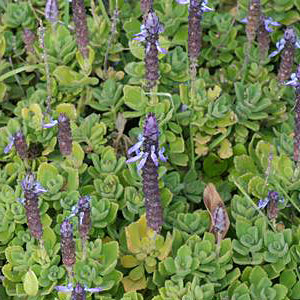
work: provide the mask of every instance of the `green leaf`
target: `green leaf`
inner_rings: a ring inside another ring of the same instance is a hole
[[[38,280],[34,272],[30,269],[25,275],[23,283],[23,286],[25,291],[28,296],[36,296],[38,292],[39,286]]]

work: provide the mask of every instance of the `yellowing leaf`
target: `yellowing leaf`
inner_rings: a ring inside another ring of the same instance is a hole
[[[25,275],[23,283],[24,290],[27,295],[30,296],[36,296],[38,292],[38,280],[34,272],[30,269]]]

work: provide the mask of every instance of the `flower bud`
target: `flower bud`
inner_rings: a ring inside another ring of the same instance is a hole
[[[73,17],[75,25],[76,36],[77,44],[79,50],[84,58],[88,58],[88,49],[87,47],[89,42],[88,37],[88,30],[86,16],[85,8],[84,4],[84,0],[72,0],[73,13]]]
[[[75,246],[75,242],[73,238],[73,227],[69,220],[65,219],[61,225],[60,229],[61,237],[61,248],[63,264],[68,268],[72,268],[76,261]]]
[[[61,154],[66,156],[70,155],[72,152],[72,134],[70,125],[70,121],[68,117],[64,114],[60,114],[59,118],[58,119],[58,129],[59,127],[58,134],[58,140]]]

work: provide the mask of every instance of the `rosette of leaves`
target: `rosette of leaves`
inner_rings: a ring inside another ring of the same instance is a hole
[[[94,182],[94,186],[97,192],[101,197],[101,198],[105,198],[109,199],[114,202],[118,202],[123,194],[124,189],[119,180],[118,176],[109,174],[107,176],[106,174],[103,178],[95,179]]]
[[[58,170],[55,166],[54,164],[50,164],[45,162],[41,164],[40,163],[37,174],[37,179],[47,191],[47,193],[41,196],[49,201],[56,201],[61,199],[62,197],[61,190],[64,184],[64,179],[62,175],[60,175]]]
[[[103,122],[99,122],[100,116],[93,113],[83,119],[79,127],[73,124],[72,133],[73,140],[79,143],[83,143],[87,145],[84,148],[85,152],[90,153],[88,152],[92,152],[100,154],[103,147],[107,140],[105,137],[107,130],[106,126]]]
[[[3,20],[2,21],[5,26],[5,27],[12,28],[17,28],[21,26],[24,28],[27,27],[33,27],[34,21],[34,17],[30,8],[29,4],[26,2],[21,2],[17,3],[8,3],[5,8],[5,12],[3,16]]]
[[[76,42],[74,38],[67,27],[63,25],[59,24],[58,25],[55,31],[50,27],[46,30],[45,35],[45,46],[47,53],[49,65],[52,69],[57,65],[73,66],[74,62],[77,48],[76,47]],[[39,55],[42,57],[43,49],[40,49]],[[42,69],[42,73],[44,73]]]
[[[265,248],[264,255],[264,260],[270,264],[263,267],[268,274],[269,278],[273,279],[279,276],[280,272],[284,270],[286,265],[291,261],[291,257],[289,249],[292,244],[292,233],[291,229],[285,229],[281,232],[277,232],[267,231],[264,234],[264,244]]]
[[[144,198],[141,192],[139,192],[136,188],[131,186],[127,186],[124,190],[124,194],[121,200],[120,205],[120,209],[122,209],[122,212],[125,219],[131,222],[133,222],[135,218],[136,215],[140,215],[145,211],[144,206]]]
[[[139,293],[138,293],[135,291],[131,291],[126,293],[125,293],[121,299],[122,300],[144,300],[143,295]]]
[[[213,14],[212,21],[209,28],[208,34],[203,37],[203,41],[207,42],[207,47],[204,47],[201,51],[201,63],[206,62],[207,66],[214,67],[221,65],[225,69],[230,63],[233,59],[235,55],[235,51],[239,44],[237,35],[239,27],[237,26],[232,26],[232,15],[225,12],[221,14]],[[208,16],[209,18],[212,16]]]
[[[298,299],[299,297],[300,287],[300,283],[294,270],[284,270],[280,275],[280,284],[284,285],[288,290],[288,295],[287,295],[289,299]]]
[[[261,265],[264,260],[264,235],[266,231],[267,227],[266,222],[263,218],[260,218],[255,221],[254,226],[243,220],[239,218],[236,222],[236,231],[237,239],[234,239],[232,243],[233,249],[234,251],[233,260],[236,264],[243,265]]]
[[[179,214],[185,215],[188,211],[189,209],[189,205],[186,198],[182,196],[174,196],[171,203],[165,208],[164,209],[164,228],[171,230],[173,229],[174,225],[177,221],[177,218]]]
[[[235,110],[239,118],[241,124],[245,126],[254,131],[257,131],[259,128],[259,121],[263,120],[268,118],[268,114],[265,110],[272,104],[271,99],[265,97],[262,92],[262,85],[258,83],[254,84],[250,84],[247,88],[241,83],[237,82],[235,85],[236,103]]]
[[[217,251],[215,236],[211,233],[205,233],[202,240],[198,236],[192,235],[178,250],[176,256],[167,258],[159,264],[158,270],[155,272],[153,280],[156,285],[160,286],[164,285],[164,282],[169,278],[176,283],[180,282],[181,280],[190,281],[195,277],[203,278],[207,278],[212,282],[219,282],[221,287],[229,284],[239,276],[239,272],[230,276],[226,277],[227,271],[232,270],[232,247],[230,239],[221,240],[219,256],[217,255]]]
[[[92,161],[93,165],[88,167],[88,172],[92,177],[96,179],[100,177],[101,179],[109,174],[116,175],[122,170],[125,165],[126,158],[122,157],[118,159],[115,152],[113,148],[109,146],[103,147],[100,153],[100,158],[97,154],[93,154],[89,155],[89,156]]]
[[[254,143],[254,139],[258,136],[254,136],[249,146],[249,155],[242,154],[234,158],[234,170],[232,170],[230,178],[243,192],[260,199],[264,199],[268,192],[267,187],[265,183],[266,179],[266,172],[269,172],[268,182],[277,190],[285,196],[286,200],[293,201],[293,205],[298,209],[299,209],[298,205],[284,192],[290,190],[292,191],[296,188],[298,181],[293,182],[293,164],[289,157],[284,153],[278,154],[274,146],[262,140],[259,141],[254,149],[253,145]],[[268,167],[271,163],[270,171],[268,171]],[[270,154],[272,154],[272,158],[270,161]],[[270,185],[268,189],[271,189]]]
[[[122,85],[116,82],[117,81],[113,79],[109,79],[104,82],[100,88],[94,88],[93,91],[93,95],[95,99],[93,99],[87,104],[96,110],[99,111],[104,112],[103,116],[107,116],[108,118],[117,116],[116,115],[119,104],[118,106],[119,101],[120,103],[123,87]],[[113,121],[115,120],[111,120],[109,121]]]
[[[127,243],[127,254],[121,255],[121,263],[124,268],[132,269],[131,270],[128,275],[124,277],[122,281],[125,291],[134,291],[146,288],[150,279],[153,276],[146,278],[147,274],[152,274],[157,269],[158,261],[164,261],[171,251],[172,247],[172,236],[168,233],[165,239],[160,235],[155,234],[151,229],[147,228],[147,224],[145,214],[138,221],[125,228],[126,239]]]
[[[51,222],[51,218],[43,216],[42,218],[43,228],[43,239],[45,242],[45,248],[42,249],[29,241],[26,245],[26,252],[22,246],[10,246],[6,248],[5,253],[7,262],[2,269],[5,278],[3,282],[7,295],[12,296],[21,297],[36,296],[40,299],[44,299],[43,297],[52,293],[53,288],[57,285],[58,281],[63,277],[65,272],[63,267],[59,266],[60,262],[60,257],[58,254],[60,247],[54,232],[50,227]],[[31,274],[32,271],[35,274]]]
[[[115,222],[116,217],[119,206],[118,204],[113,202],[109,199],[104,198],[98,199],[97,197],[93,196],[92,197],[91,205],[92,209],[92,221],[93,227],[101,229],[105,228],[109,225]]]
[[[75,278],[77,282],[81,282],[85,283],[88,287],[95,286],[100,286],[106,290],[110,290],[113,292],[112,288],[116,288],[120,282],[122,278],[122,273],[116,270],[115,267],[116,267],[119,255],[119,246],[117,241],[111,241],[104,244],[101,239],[97,239],[92,242],[88,242],[87,249],[87,259],[84,261],[77,261],[74,268]]]
[[[177,216],[176,223],[174,224],[176,228],[189,234],[194,234],[201,235],[210,228],[210,217],[208,212],[199,210],[192,213],[179,213]]]
[[[195,145],[195,152],[199,157],[207,155],[207,153],[218,146],[218,155],[223,159],[229,158],[233,155],[232,146],[230,141],[227,137],[231,134],[232,127],[237,121],[237,115],[232,110],[232,98],[226,94],[221,95],[221,88],[217,85],[210,89],[206,90],[205,87],[205,83],[201,80],[197,80],[196,85],[198,104],[194,104],[196,111],[193,116],[191,122],[193,126],[193,133]]]
[[[170,66],[171,70],[163,77],[162,83],[167,83],[167,79],[169,81],[181,82],[185,82],[189,80],[188,58],[187,54],[182,47],[178,46],[175,49],[169,52],[167,57],[167,61]]]
[[[284,285],[280,284],[275,284],[273,285],[272,281],[268,277],[268,275],[261,266],[257,266],[253,268],[248,267],[244,270],[243,275],[243,281],[248,285],[238,286],[233,292],[233,294],[236,293],[247,295],[248,294],[250,298],[245,297],[240,299],[262,299],[266,300],[268,299],[277,300],[282,300],[286,297],[288,290]]]
[[[251,224],[258,218],[257,210],[253,207],[252,203],[249,202],[247,198],[238,195],[234,195],[230,203],[231,207],[231,216],[237,221],[241,220],[242,221]],[[234,222],[233,224],[231,225],[236,226]]]
[[[192,299],[207,300],[213,299],[215,294],[214,289],[214,284],[212,283],[200,284],[200,278],[194,277],[192,281],[185,284],[182,280],[178,283],[175,283],[170,280],[165,281],[165,286],[159,289],[160,295],[153,298],[153,300],[168,300],[172,299],[177,300],[188,300]]]

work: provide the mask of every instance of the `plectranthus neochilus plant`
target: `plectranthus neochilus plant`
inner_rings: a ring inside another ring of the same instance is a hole
[[[58,118],[58,120],[54,120],[53,118],[50,118],[50,123],[43,123],[42,126],[44,128],[50,128],[55,126],[58,125],[58,140],[61,154],[67,156],[71,154],[72,152],[72,134],[70,125],[70,121],[68,117],[65,114],[61,113]]]
[[[9,152],[12,148],[14,145],[17,152],[21,159],[27,159],[28,157],[28,148],[25,137],[22,131],[19,131],[13,135],[9,137],[10,142],[9,143],[5,148],[4,151],[5,154]]]
[[[285,83],[287,84],[284,85],[293,86],[295,89],[296,94],[295,105],[295,120],[294,141],[294,160],[298,165],[300,157],[299,155],[300,153],[300,65],[298,65],[297,71],[291,75],[291,80]]]
[[[284,37],[277,42],[276,45],[277,50],[273,51],[269,56],[269,57],[273,57],[275,56],[282,51],[281,58],[280,66],[278,74],[278,80],[282,83],[290,78],[294,61],[295,52],[296,48],[300,48],[300,44],[298,40],[297,42],[297,37],[295,32],[293,28],[287,28],[284,33]]]
[[[69,218],[76,215],[78,216],[78,226],[79,234],[81,239],[83,255],[83,259],[85,259],[86,255],[86,246],[88,238],[88,236],[91,226],[91,208],[90,204],[91,198],[90,196],[81,196],[79,200],[77,206],[74,207],[72,213]]]
[[[60,292],[67,293],[68,293],[72,292],[71,296],[71,300],[85,300],[86,298],[86,292],[95,293],[103,291],[103,289],[101,288],[87,288],[79,283],[78,283],[73,287],[72,283],[71,283],[66,286],[56,286],[55,289]]]
[[[201,47],[201,20],[204,12],[212,11],[212,9],[206,6],[208,1],[206,0],[175,0],[180,4],[189,4],[188,30],[188,55],[190,60],[191,74],[193,80],[196,75],[196,69],[198,57],[200,53]]]
[[[47,192],[35,178],[35,175],[29,171],[21,182],[21,186],[24,193],[24,200],[22,200],[24,205],[27,218],[27,224],[30,231],[31,235],[42,243],[43,228],[41,223],[38,205],[38,197],[43,193]]]
[[[166,158],[163,154],[165,148],[159,149],[159,132],[156,118],[154,114],[150,113],[146,118],[144,126],[143,136],[139,137],[139,141],[127,151],[129,155],[135,152],[137,155],[127,160],[127,163],[132,163],[140,160],[137,169],[142,170],[143,186],[143,190],[145,198],[145,202],[147,226],[158,233],[160,232],[163,224],[163,212],[160,199],[160,195],[158,181],[158,171],[159,159],[164,162],[166,162]]]
[[[45,8],[45,18],[49,21],[54,25],[58,22],[58,19],[59,13],[57,0],[47,0]]]
[[[73,278],[73,267],[76,261],[75,242],[73,236],[73,226],[70,221],[69,219],[65,219],[61,225],[60,227],[61,239],[61,246],[62,260],[68,272],[70,280],[71,279]]]
[[[134,39],[139,41],[146,42],[145,53],[145,61],[146,73],[147,87],[151,89],[155,86],[159,77],[159,70],[158,51],[165,54],[166,50],[160,47],[159,42],[159,34],[163,32],[164,30],[163,26],[160,23],[158,18],[153,10],[150,10],[146,16],[143,25],[141,25],[141,32],[135,35]]]
[[[75,24],[76,39],[78,48],[83,57],[86,59],[88,58],[88,45],[89,41],[88,36],[88,31],[86,13],[84,4],[84,0],[72,0],[73,15],[73,19]]]
[[[276,220],[278,216],[278,210],[279,212],[278,206],[279,202],[282,203],[284,202],[284,199],[279,197],[279,196],[278,192],[274,191],[269,191],[267,197],[263,199],[260,200],[258,204],[258,208],[263,208],[267,207],[267,211],[268,217],[270,220]]]
[[[273,30],[270,26],[280,26],[280,23],[275,21],[270,17],[266,17],[262,14],[260,17],[260,22],[257,31],[257,37],[259,49],[260,57],[261,60],[264,60],[268,54],[270,42],[270,37],[269,33],[274,31]],[[244,23],[248,24],[248,18],[245,18],[240,21]]]

